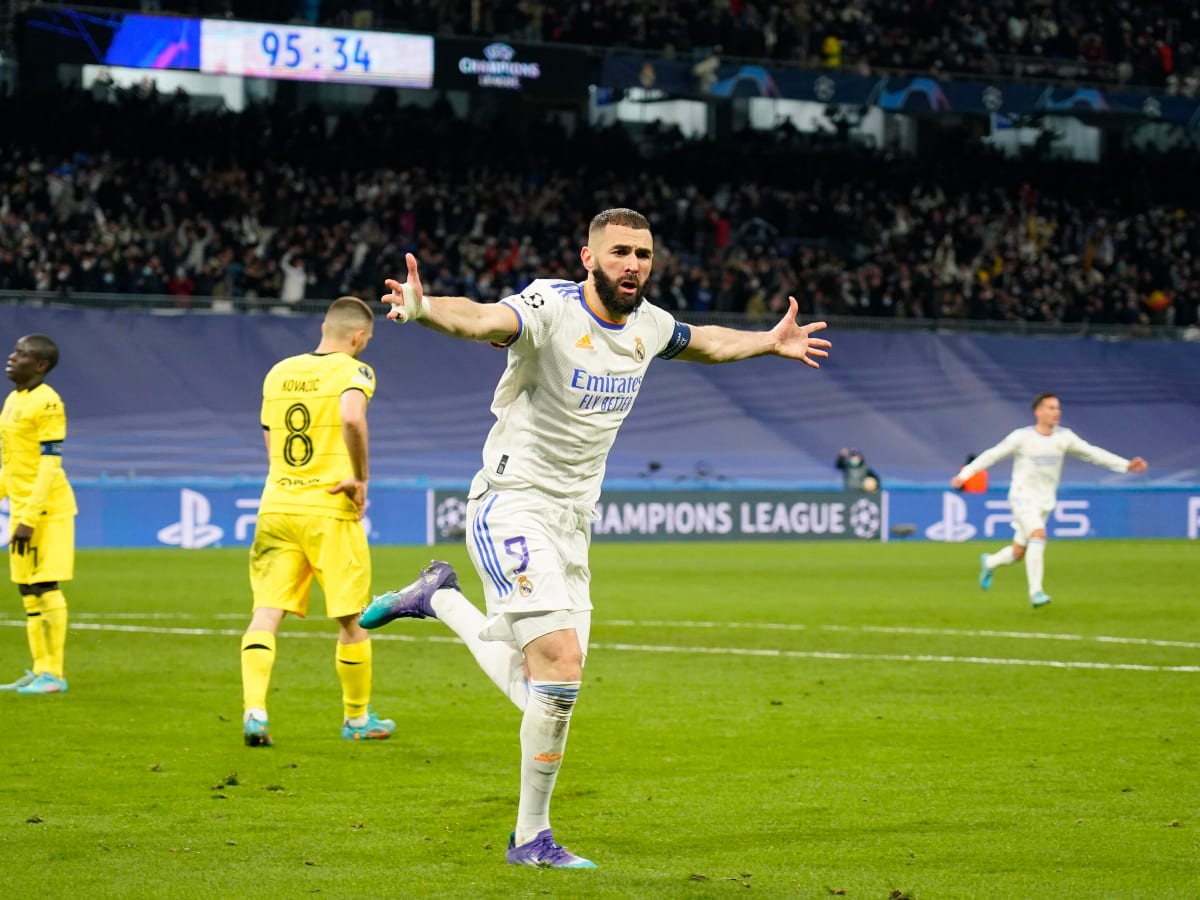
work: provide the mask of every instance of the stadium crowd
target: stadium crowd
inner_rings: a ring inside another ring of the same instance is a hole
[[[110,0],[109,5],[167,10],[197,15],[238,17],[358,27],[634,48],[688,55],[712,52],[834,68],[894,69],[1001,76],[1048,76],[1095,82],[1144,85],[1192,95],[1200,89],[1194,62],[1200,37],[1200,6],[1189,0],[1162,0],[1143,4],[1128,0],[848,0],[769,2],[758,0],[502,0],[486,3],[457,3],[446,0],[207,0]]]
[[[198,113],[179,98],[130,91],[105,100],[74,89],[57,97],[0,99],[0,113],[15,138],[0,146],[0,290],[174,295],[182,307],[212,295],[232,307],[288,306],[347,293],[376,297],[384,278],[402,273],[404,252],[417,253],[430,291],[493,301],[542,274],[574,275],[589,216],[607,206],[632,206],[651,218],[659,242],[650,299],[669,309],[775,314],[796,294],[806,314],[1193,325],[1200,291],[1200,226],[1195,155],[1086,164],[1002,159],[979,145],[947,146],[916,159],[900,158],[785,128],[718,145],[664,131],[637,144],[622,127],[575,134],[543,121],[533,129],[506,115],[489,124],[457,120],[447,108],[396,110],[394,93],[379,91],[373,104],[355,113],[287,112],[278,106]],[[60,114],[42,116],[49,102]]]

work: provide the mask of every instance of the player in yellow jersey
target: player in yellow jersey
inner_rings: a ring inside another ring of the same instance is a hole
[[[67,629],[67,603],[59,584],[73,578],[75,546],[74,519],[77,509],[74,494],[62,467],[62,449],[66,434],[65,408],[59,394],[43,380],[59,361],[59,347],[46,335],[31,334],[19,339],[7,360],[6,373],[15,386],[0,411],[0,498],[7,496],[10,504],[9,562],[12,581],[19,587],[27,617],[27,635],[34,667],[11,684],[0,685],[0,690],[35,695],[67,692],[64,670],[64,651]]]
[[[358,614],[370,599],[371,561],[361,517],[365,511],[369,470],[367,408],[375,389],[374,372],[357,358],[373,336],[373,309],[356,297],[340,297],[331,304],[322,323],[322,339],[314,352],[286,358],[273,366],[264,380],[261,419],[269,460],[269,469],[260,504],[249,564],[254,613],[240,645],[244,701],[243,739],[248,746],[270,746],[266,700],[276,653],[276,633],[286,613],[305,617],[314,576],[325,592],[327,616],[337,620],[339,629],[334,666],[342,686],[344,713],[342,737],[350,740],[389,738],[396,723],[376,717],[369,707],[372,673],[370,634],[358,625]]]

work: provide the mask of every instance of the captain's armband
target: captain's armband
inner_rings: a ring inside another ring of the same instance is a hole
[[[691,329],[689,325],[676,321],[672,336],[662,351],[657,354],[658,359],[672,359],[685,350],[691,342]]]

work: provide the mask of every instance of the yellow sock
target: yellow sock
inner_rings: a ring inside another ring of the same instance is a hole
[[[61,590],[52,590],[40,595],[42,618],[45,624],[46,656],[47,671],[59,679],[64,678],[64,664],[65,644],[68,627],[68,617],[67,602]]]
[[[371,641],[367,639],[353,644],[337,644],[336,663],[337,674],[342,686],[345,718],[354,718],[366,714],[370,698],[372,678],[372,656]]]
[[[276,653],[276,636],[270,631],[248,631],[243,636],[241,644],[241,662],[244,703],[244,709],[266,709],[269,684]]]
[[[47,642],[45,632],[44,619],[42,615],[40,597],[33,595],[23,595],[22,599],[26,614],[27,637],[32,659],[32,671],[36,674],[40,674],[49,670],[49,664]]]

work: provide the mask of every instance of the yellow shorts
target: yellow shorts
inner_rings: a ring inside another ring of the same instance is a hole
[[[73,576],[75,556],[75,516],[54,517],[41,517],[35,526],[29,547],[23,555],[14,554],[9,544],[10,577],[14,584],[29,584],[70,581]],[[17,525],[14,520],[10,525],[10,530]]]
[[[360,521],[318,516],[271,513],[258,516],[254,541],[250,553],[250,577],[254,608],[282,609],[301,617],[307,616],[311,583],[314,576],[325,593],[326,614],[332,618],[356,614],[370,601],[371,563],[365,532]]]

